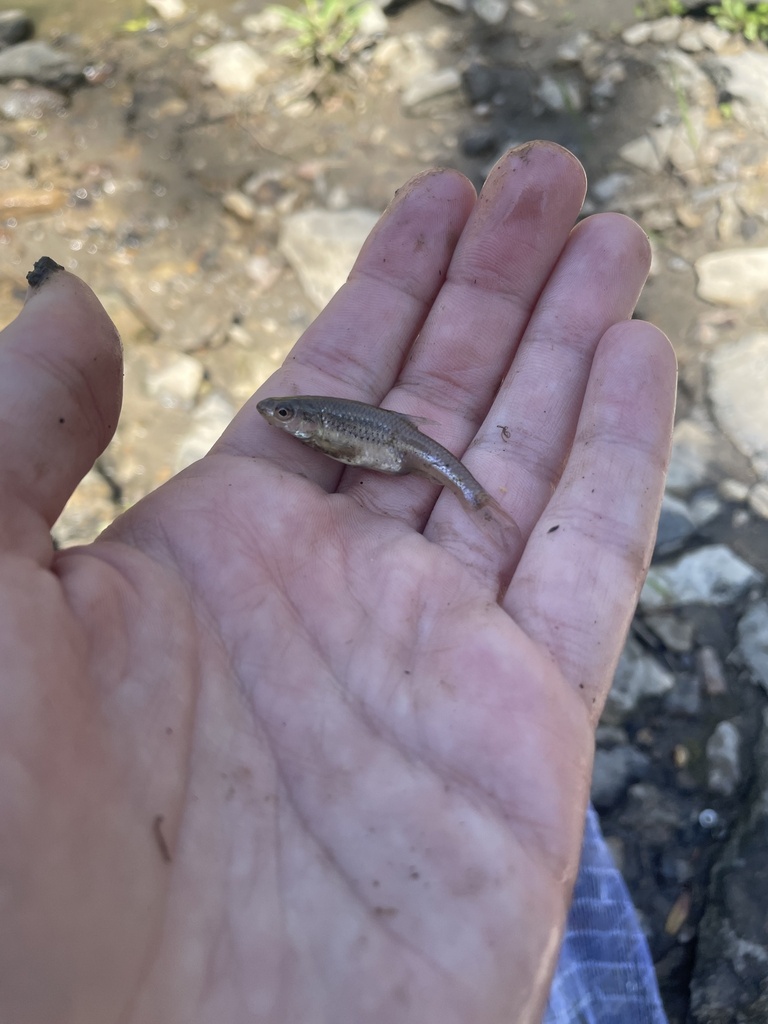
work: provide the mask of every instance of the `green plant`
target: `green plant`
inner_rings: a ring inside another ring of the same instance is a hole
[[[297,10],[281,5],[273,5],[268,9],[278,14],[286,28],[293,34],[293,40],[286,49],[294,56],[320,66],[340,67],[350,59],[349,46],[358,28],[364,10],[360,0],[301,0],[301,8]]]
[[[721,3],[707,7],[707,13],[714,18],[716,25],[732,33],[739,33],[746,39],[750,41],[762,40],[768,42],[768,3],[764,2],[748,4],[740,0],[721,0]]]

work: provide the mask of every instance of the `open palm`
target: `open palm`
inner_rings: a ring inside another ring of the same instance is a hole
[[[197,1022],[317,1024],[538,1022],[543,1011],[576,872],[591,765],[592,734],[647,565],[667,456],[674,395],[674,355],[657,329],[628,320],[648,269],[647,239],[628,219],[606,214],[573,227],[583,198],[583,174],[575,159],[554,145],[536,144],[502,158],[477,201],[468,182],[453,171],[431,172],[402,188],[362,251],[349,281],[207,457],[134,507],[91,546],[52,553],[49,526],[113,432],[119,406],[120,347],[105,314],[85,285],[61,270],[37,287],[0,344],[2,584],[0,727],[0,1018],[24,1024]],[[457,453],[520,527],[497,533],[424,479],[386,477],[342,467],[268,427],[255,410],[258,397],[295,392],[356,398],[431,419],[425,430]]]

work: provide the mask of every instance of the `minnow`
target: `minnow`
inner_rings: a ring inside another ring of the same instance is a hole
[[[416,474],[448,488],[470,508],[476,510],[498,506],[486,489],[477,481],[459,459],[436,441],[421,431],[414,420],[406,415],[352,400],[318,396],[266,398],[257,404],[258,411],[272,425],[290,434],[307,445],[343,463],[388,474]]]

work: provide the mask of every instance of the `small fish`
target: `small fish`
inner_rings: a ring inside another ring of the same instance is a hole
[[[257,409],[269,423],[338,461],[388,474],[417,474],[448,488],[473,510],[497,507],[493,498],[454,455],[420,430],[414,421],[405,415],[352,400],[315,396],[298,396],[281,398],[268,398],[258,402]]]

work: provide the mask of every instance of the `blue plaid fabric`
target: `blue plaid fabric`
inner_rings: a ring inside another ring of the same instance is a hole
[[[602,835],[596,813],[590,805],[587,816],[580,866],[565,936],[543,1024],[667,1024],[647,943],[641,931],[630,896]]]

